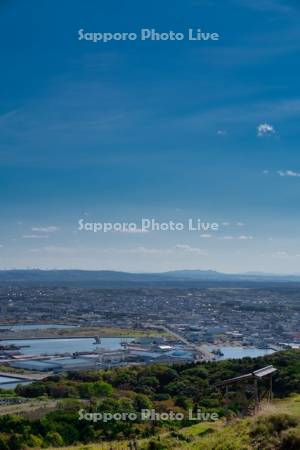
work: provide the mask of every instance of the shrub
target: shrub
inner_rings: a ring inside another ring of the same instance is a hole
[[[62,436],[57,432],[48,432],[45,437],[48,444],[54,446],[54,447],[58,447],[63,446],[64,442]]]
[[[300,428],[295,428],[297,429],[290,429],[283,431],[281,438],[281,441],[280,450],[299,450],[300,448]]]
[[[148,445],[148,450],[165,450],[168,448],[165,446],[161,443],[157,441],[150,441]]]

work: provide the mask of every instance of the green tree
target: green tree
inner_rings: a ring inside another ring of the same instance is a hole
[[[94,395],[97,396],[111,396],[113,391],[111,384],[102,381],[98,381],[98,382],[93,383],[93,387],[92,390]]]
[[[33,382],[33,383],[26,385],[20,385],[22,384],[17,385],[16,390],[15,390],[18,396],[19,395],[25,397],[29,397],[34,398],[42,396],[46,394],[46,384],[41,382]]]
[[[45,437],[46,442],[50,445],[54,447],[59,447],[64,445],[64,442],[62,437],[58,432],[52,431],[53,432],[48,432]]]
[[[9,438],[8,442],[8,446],[9,450],[22,450],[24,446],[24,438],[19,434],[14,434]]]
[[[145,395],[141,394],[137,394],[134,399],[134,407],[137,411],[141,411],[143,409],[151,409],[153,406],[152,401]]]

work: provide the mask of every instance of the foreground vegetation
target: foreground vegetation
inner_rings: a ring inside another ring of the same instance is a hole
[[[160,436],[136,441],[138,450],[149,450],[153,449],[168,450],[261,450],[299,450],[300,446],[300,395],[295,395],[285,400],[276,400],[272,406],[264,404],[260,413],[256,416],[243,419],[235,419],[228,423],[224,421],[218,422],[217,424],[205,423],[198,424],[182,429],[176,433],[172,432],[161,434]],[[82,445],[67,447],[63,447],[62,450],[124,450],[130,448],[130,441],[116,442],[88,445]]]
[[[295,350],[278,353],[264,358],[235,360],[172,366],[161,365],[124,367],[101,371],[73,372],[52,376],[45,380],[27,385],[20,385],[10,394],[48,402],[58,401],[56,410],[40,412],[38,417],[25,410],[20,416],[6,415],[0,417],[0,450],[18,450],[32,448],[60,447],[82,443],[86,449],[94,447],[89,443],[109,442],[107,447],[105,443],[99,448],[128,449],[128,440],[137,440],[139,448],[152,449],[185,448],[215,450],[259,449],[263,450],[300,448],[299,396],[289,400],[280,400],[280,404],[284,411],[279,413],[278,409],[255,419],[242,419],[248,408],[250,394],[237,389],[230,393],[229,404],[225,402],[223,393],[216,390],[215,385],[218,381],[255,370],[271,363],[279,370],[274,378],[274,393],[277,398],[285,399],[294,393],[300,393],[300,352]],[[137,413],[137,419],[132,421],[124,420],[104,422],[79,419],[79,410],[96,413]],[[185,417],[179,421],[169,420],[149,421],[141,420],[139,414],[142,409],[154,409],[158,412],[171,412],[180,413]],[[215,413],[219,415],[219,421],[196,424],[188,418],[188,410]]]

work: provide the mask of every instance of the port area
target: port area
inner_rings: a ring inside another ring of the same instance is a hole
[[[126,328],[109,328],[73,325],[45,324],[34,325],[23,324],[12,326],[8,324],[1,327],[0,340],[0,389],[11,389],[14,384],[23,383],[40,380],[51,374],[64,371],[97,369],[140,364],[167,363],[182,363],[213,360],[248,356],[253,357],[263,355],[276,350],[256,348],[252,347],[235,345],[224,336],[212,345],[205,342],[194,342],[181,330],[177,327],[151,324],[151,328],[144,329]]]
[[[174,332],[162,327],[130,335],[131,329],[123,329],[121,335],[117,336],[119,329],[111,329],[113,336],[109,337],[104,334],[92,334],[103,330],[98,328],[85,328],[83,336],[72,328],[72,335],[60,335],[60,329],[51,329],[51,338],[46,335],[39,336],[40,330],[25,330],[31,337],[25,339],[21,336],[24,330],[9,331],[14,339],[9,338],[7,330],[1,332],[0,351],[0,389],[9,389],[13,383],[23,383],[42,379],[49,374],[63,371],[106,368],[117,366],[140,364],[163,363],[182,363],[213,358],[213,354],[209,353],[209,358],[203,353],[199,353],[201,349]],[[41,332],[49,333],[49,329]],[[69,329],[63,328],[64,332]]]
[[[110,338],[94,336],[94,338],[42,339],[25,340],[26,346],[23,340],[14,341],[13,345],[7,340],[7,346],[3,345],[5,341],[2,341],[2,349],[0,353],[0,369],[2,369],[2,376],[6,375],[24,381],[43,378],[27,375],[27,371],[33,371],[49,373],[72,370],[104,368],[135,364],[184,362],[196,360],[196,351],[190,346],[186,346],[180,341],[173,339],[167,339],[163,336],[132,338]],[[25,373],[19,373],[22,369]],[[16,373],[12,369],[17,369]]]

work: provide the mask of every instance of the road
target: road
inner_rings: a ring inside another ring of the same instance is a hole
[[[177,339],[184,343],[187,346],[191,348],[201,355],[201,360],[210,361],[214,359],[214,355],[208,350],[207,346],[203,345],[197,345],[188,341],[187,339],[176,332],[165,326],[160,326],[161,329],[172,335]]]

